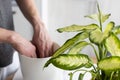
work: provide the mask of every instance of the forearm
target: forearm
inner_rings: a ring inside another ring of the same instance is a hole
[[[14,34],[14,32],[12,31],[1,28],[0,29],[0,42],[10,43],[11,45],[12,41],[12,37]]]
[[[0,42],[4,43],[8,43],[12,45],[12,46],[17,45],[18,40],[19,42],[19,37],[17,36],[21,36],[20,35],[13,31],[8,30],[6,29],[0,28]]]
[[[19,7],[21,10],[23,14],[33,26],[34,27],[41,21],[42,24],[41,18],[40,20],[40,18],[39,13],[35,5],[35,4],[34,0],[16,0],[16,1],[19,6]]]
[[[17,33],[13,31],[8,30],[1,28],[0,29],[0,42],[3,43],[7,43],[11,44],[14,48],[15,49],[20,53],[20,54],[25,55],[29,57],[36,57],[35,47],[34,47],[32,43],[23,38],[22,36]]]

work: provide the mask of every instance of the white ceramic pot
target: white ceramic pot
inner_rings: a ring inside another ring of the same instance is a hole
[[[19,55],[20,61],[21,69],[23,76],[23,80],[63,80],[63,71],[62,70],[57,68],[52,65],[48,65],[50,66],[44,69],[43,68],[43,67],[46,62],[50,57],[46,58],[31,58],[21,55]]]

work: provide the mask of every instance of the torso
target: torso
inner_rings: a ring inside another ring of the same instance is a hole
[[[12,0],[0,0],[0,27],[3,27],[7,29],[13,30],[14,29],[13,24],[13,19],[12,14],[13,16],[12,12],[11,3]]]
[[[11,30],[14,30],[13,23],[13,17],[11,5],[11,0],[0,0],[0,27]],[[10,44],[2,43],[0,43],[0,67],[4,67],[12,63],[13,49]]]

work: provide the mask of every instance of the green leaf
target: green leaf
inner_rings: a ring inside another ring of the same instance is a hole
[[[109,23],[108,23],[104,32],[103,32],[98,28],[95,30],[90,32],[90,38],[91,42],[98,44],[101,44],[99,43],[103,42],[103,40],[105,40],[109,35],[109,34],[112,30],[114,26],[114,24],[115,23],[111,22]]]
[[[113,33],[111,33],[111,34],[105,41],[105,45],[107,49],[112,55],[113,56],[120,56],[120,41],[118,37]]]
[[[91,68],[93,66],[90,62],[91,60],[89,58],[89,64],[88,62],[85,66],[85,68]]]
[[[89,37],[87,36],[89,36],[87,32],[81,32],[83,33],[78,33],[77,35],[72,38],[68,40],[57,50],[55,52],[53,56],[54,57],[58,56],[58,55],[63,53],[68,49],[74,45],[76,43],[81,40],[83,40],[87,38]]]
[[[99,21],[99,14],[94,14],[90,15],[86,15],[85,17],[98,21]]]
[[[45,63],[44,68],[49,66],[50,65],[53,58],[51,58]]]
[[[111,56],[113,57],[108,57],[98,62],[98,67],[103,70],[108,71],[113,71],[120,70],[120,57],[116,56]]]
[[[90,36],[89,37],[91,42],[98,44],[100,44],[103,40],[102,35],[103,37],[103,34],[99,28],[97,28],[97,29],[91,32],[90,31]]]
[[[89,62],[88,56],[84,54],[62,54],[60,55],[55,58],[50,59],[49,63],[51,63],[55,66],[61,69],[68,70],[74,70],[82,67],[87,63]],[[48,65],[45,65],[46,68]]]
[[[96,20],[97,21],[99,21],[99,14],[91,14],[93,15],[89,15],[85,16],[85,17]],[[102,14],[102,18],[101,19],[102,23],[103,23],[109,18],[110,14]]]
[[[102,10],[101,12],[98,2],[97,4],[98,12],[99,16],[98,14],[99,18],[98,16],[98,21],[101,23],[103,23],[109,18],[110,14],[102,14]]]
[[[98,77],[98,73],[95,72],[93,68],[91,71],[90,69],[91,76],[92,74],[92,79],[90,80],[96,80]]]
[[[83,80],[84,76],[84,74],[80,73],[78,79],[79,80]]]
[[[65,28],[60,28],[56,30],[61,33],[62,32],[73,32],[78,31],[91,30],[95,29],[99,26],[95,24],[85,25],[75,25],[74,23],[74,25],[63,27]]]
[[[111,32],[114,27],[115,23],[114,25],[114,22],[109,22],[105,29],[104,34],[105,37],[108,37],[109,33]]]
[[[111,14],[102,14],[102,12],[99,7],[99,6],[98,2],[97,5],[98,13],[90,15],[84,16],[89,18],[92,19],[93,19],[99,22],[99,20],[102,24],[103,23],[109,18]]]
[[[102,14],[102,23],[103,23],[109,18],[111,14]]]
[[[119,25],[115,27],[114,26],[113,33],[115,33],[116,35],[120,34],[120,25]]]
[[[83,49],[83,48],[89,44],[89,43],[85,41],[80,41],[82,42],[79,42],[72,47],[69,51],[69,54],[73,54],[77,53]]]

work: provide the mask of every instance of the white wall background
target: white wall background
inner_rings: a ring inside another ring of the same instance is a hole
[[[99,4],[100,3],[102,10],[103,11],[106,13],[111,13],[110,21],[111,20],[113,21],[117,24],[115,25],[120,25],[120,0],[98,0]]]
[[[84,16],[95,12],[95,7],[94,9],[95,5],[95,0],[46,0],[48,1],[47,5],[48,3],[47,8],[48,6],[47,11],[48,11],[47,16],[47,25],[49,29],[50,33],[51,34],[53,39],[58,43],[61,45],[61,43],[62,45],[65,40],[66,42],[66,39],[71,37],[74,34],[72,33],[73,34],[69,33],[59,33],[55,30],[57,29],[61,27],[62,27],[74,24],[85,24],[90,22],[90,20],[85,18],[84,17]]]

